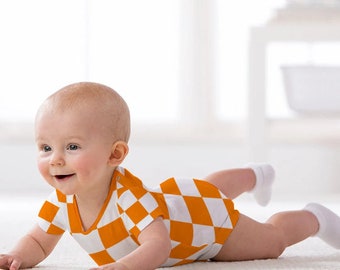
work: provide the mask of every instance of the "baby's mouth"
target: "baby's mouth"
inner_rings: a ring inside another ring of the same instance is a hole
[[[65,180],[73,176],[74,175],[76,174],[66,174],[64,175],[55,175],[54,177],[58,180]]]

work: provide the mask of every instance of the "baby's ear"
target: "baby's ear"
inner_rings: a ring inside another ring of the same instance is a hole
[[[127,143],[123,141],[118,141],[112,146],[111,155],[109,160],[109,164],[114,167],[120,165],[124,160],[128,153],[129,149]]]

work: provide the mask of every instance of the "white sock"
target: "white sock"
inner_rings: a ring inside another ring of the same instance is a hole
[[[275,176],[275,172],[272,166],[268,164],[264,163],[250,163],[245,166],[247,168],[251,168],[254,172],[256,176],[256,182],[254,188],[249,192],[253,193],[254,197],[258,204],[262,206],[266,206],[269,202],[271,198],[272,189],[272,185],[274,181]]]
[[[307,204],[304,210],[308,211],[315,215],[318,220],[319,224],[319,230],[315,236],[319,237],[321,239],[330,245],[337,249],[340,249],[340,217],[333,212],[329,209],[319,204],[315,203]]]

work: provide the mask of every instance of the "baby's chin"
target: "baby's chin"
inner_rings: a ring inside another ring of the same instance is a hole
[[[51,186],[59,191],[65,195],[74,195],[77,191],[76,187],[74,186],[76,174],[70,174],[66,175],[56,175],[51,177],[53,178],[48,180],[50,181],[47,181],[50,185]]]

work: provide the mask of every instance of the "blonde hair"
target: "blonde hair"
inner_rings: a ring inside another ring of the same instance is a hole
[[[97,113],[100,118],[98,120],[105,129],[113,136],[115,140],[120,140],[128,142],[130,135],[130,115],[128,106],[123,98],[115,91],[109,87],[102,84],[91,82],[79,82],[64,87],[47,98],[38,111],[37,116],[46,109],[53,113],[63,112],[73,110],[82,109],[89,113]]]

